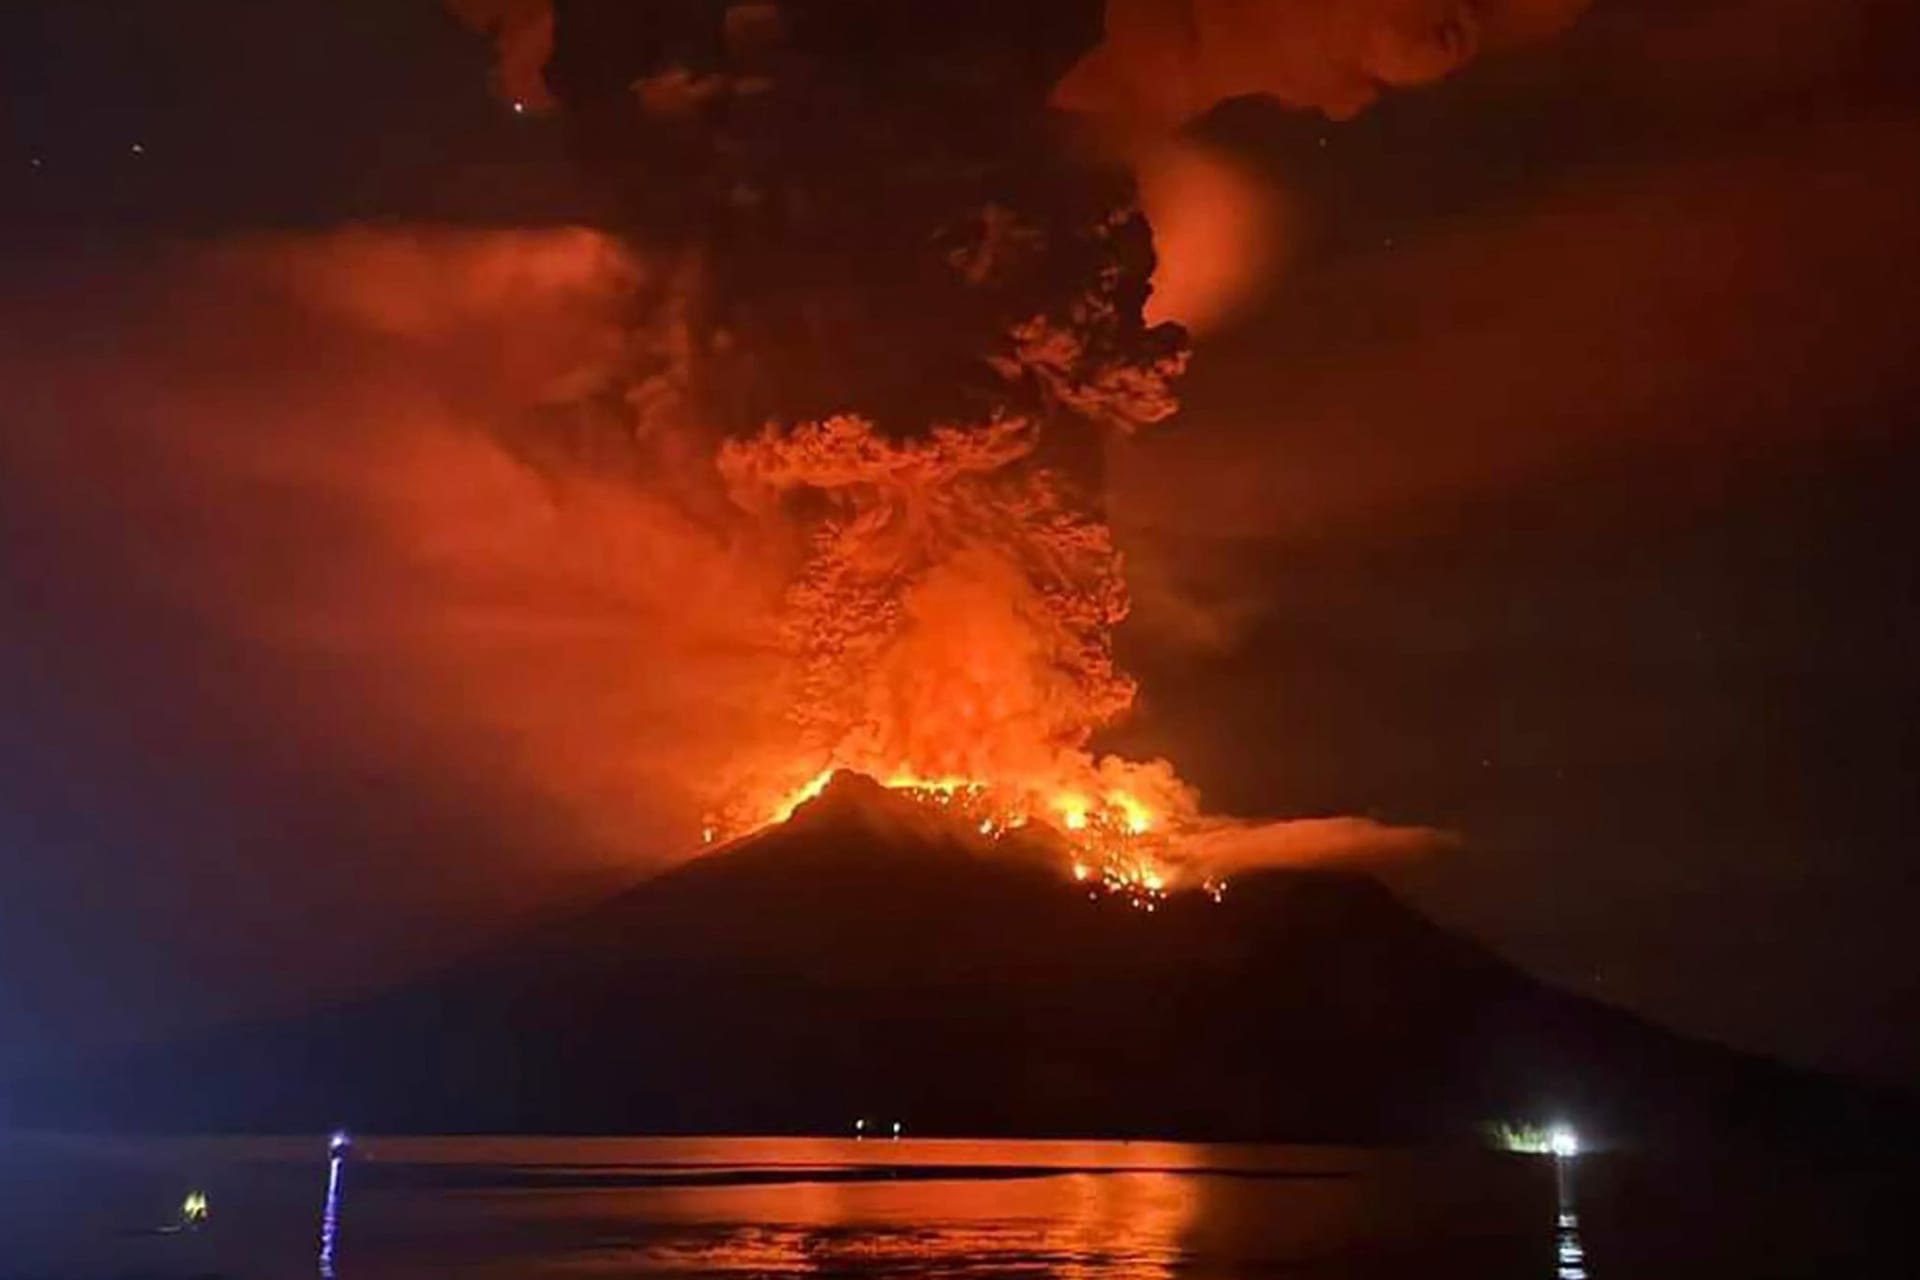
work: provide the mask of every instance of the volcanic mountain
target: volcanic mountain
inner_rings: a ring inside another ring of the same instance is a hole
[[[1621,1136],[1732,1131],[1764,1116],[1770,1129],[1829,1114],[1840,1094],[1775,1066],[1681,1039],[1626,1014],[1540,984],[1481,947],[1442,931],[1364,875],[1302,870],[1245,874],[1219,902],[1200,892],[1171,895],[1150,914],[1066,880],[1057,860],[990,848],[921,804],[846,773],[786,823],[661,875],[589,912],[479,955],[431,981],[306,1017],[255,1024],[21,1087],[22,1113],[52,1122],[180,1129],[312,1130],[340,1122],[376,1131],[847,1133],[857,1118],[923,1133],[1367,1140],[1465,1136],[1484,1120],[1572,1118],[1591,1130]]]

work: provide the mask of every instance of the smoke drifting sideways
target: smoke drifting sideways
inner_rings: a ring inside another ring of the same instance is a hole
[[[0,953],[21,975],[1,1012],[28,1050],[68,1037],[117,1036],[380,983],[636,878],[696,844],[703,799],[694,790],[765,717],[777,582],[735,528],[696,509],[718,486],[707,467],[636,475],[543,468],[527,426],[619,352],[618,317],[645,272],[605,236],[583,231],[487,232],[411,229],[265,237],[167,251],[106,249],[14,271],[0,294],[0,375],[9,391],[0,458],[0,681],[11,714],[0,728],[0,834],[11,853],[0,873]]]
[[[69,687],[107,686],[121,735],[183,723],[218,752],[279,760],[290,773],[371,772],[419,793],[375,803],[426,808],[428,792],[456,794],[479,828],[513,825],[528,845],[590,861],[681,838],[698,818],[675,785],[723,760],[749,690],[775,586],[727,527],[699,516],[701,475],[657,470],[645,476],[543,468],[527,426],[622,354],[615,319],[643,273],[612,241],[588,231],[474,233],[417,229],[264,239],[51,269],[29,297],[11,296],[5,369],[15,408],[5,444],[7,498],[34,536],[15,541],[8,575],[39,597],[43,645],[86,665]],[[109,615],[133,621],[104,627],[81,596],[116,597]],[[224,799],[242,811],[263,797],[237,793]],[[163,618],[182,638],[162,647]],[[194,750],[162,740],[155,752]],[[284,815],[298,829],[314,815]]]

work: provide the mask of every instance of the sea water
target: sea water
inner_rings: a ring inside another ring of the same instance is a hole
[[[1855,1274],[1897,1243],[1875,1233],[1879,1212],[1855,1194],[1837,1215],[1769,1212],[1770,1197],[1808,1194],[1759,1181],[1746,1208],[1733,1203],[1729,1171],[1684,1173],[1606,1152],[1565,1162],[1485,1153],[1105,1142],[806,1139],[385,1138],[362,1135],[336,1160],[325,1138],[114,1138],[0,1134],[0,1280],[289,1277],[828,1276],[1293,1277],[1628,1278]],[[194,1193],[205,1197],[206,1217],[195,1226],[180,1211]]]

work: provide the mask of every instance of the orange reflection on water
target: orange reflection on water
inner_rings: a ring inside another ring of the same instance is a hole
[[[896,1272],[952,1259],[985,1274],[1035,1273],[1065,1277],[1115,1277],[1137,1280],[1171,1276],[1182,1258],[1182,1240],[1197,1201],[1194,1183],[1165,1172],[1023,1174],[1012,1196],[1007,1179],[971,1176],[679,1189],[675,1208],[697,1228],[609,1254],[607,1264],[651,1270],[747,1274]],[[658,1219],[664,1207],[657,1193],[648,1197],[647,1211]],[[713,1230],[697,1229],[703,1219]]]
[[[847,1139],[399,1140],[380,1144],[380,1160],[426,1189],[438,1184],[424,1169],[443,1166],[457,1195],[410,1195],[392,1229],[433,1244],[425,1257],[484,1280],[587,1275],[1049,1276],[1138,1280],[1280,1268],[1312,1280],[1399,1275],[1414,1260],[1425,1274],[1483,1279],[1532,1273],[1524,1260],[1537,1245],[1538,1171],[1471,1154],[1454,1161],[1426,1153],[1112,1142]],[[389,1273],[356,1273],[356,1280],[389,1280]]]
[[[1182,1240],[1196,1209],[1196,1187],[1177,1172],[1194,1164],[1197,1149],[1160,1144],[1036,1143],[1011,1144],[977,1141],[827,1141],[744,1143],[729,1153],[750,1176],[785,1170],[777,1181],[650,1188],[633,1207],[657,1224],[669,1219],[677,1229],[661,1237],[605,1251],[599,1259],[608,1269],[762,1275],[816,1272],[861,1274],[915,1270],[950,1259],[980,1273],[1118,1277],[1134,1280],[1171,1276],[1182,1256]]]
[[[1203,1159],[1200,1148],[1163,1144],[964,1141],[745,1140],[727,1143],[721,1161],[712,1143],[649,1143],[650,1165],[690,1175],[684,1184],[602,1192],[594,1216],[602,1221],[645,1220],[649,1228],[624,1242],[609,1241],[584,1264],[594,1272],[757,1274],[918,1272],[951,1261],[976,1274],[1033,1274],[1149,1280],[1175,1273],[1198,1202],[1198,1186],[1183,1174]]]

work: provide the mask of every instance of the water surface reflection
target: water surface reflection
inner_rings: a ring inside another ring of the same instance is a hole
[[[311,1280],[317,1267],[321,1280],[412,1280],[433,1274],[499,1280],[594,1276],[1050,1276],[1131,1280],[1280,1273],[1299,1278],[1399,1276],[1536,1279],[1551,1242],[1542,1211],[1551,1194],[1539,1167],[1493,1157],[1323,1148],[1208,1147],[1150,1143],[681,1140],[359,1139],[350,1157],[313,1139],[53,1140],[0,1148],[0,1230],[27,1264],[0,1266],[0,1280],[57,1275],[77,1280],[126,1275]],[[116,1230],[155,1203],[174,1203],[187,1176],[221,1207],[212,1228],[188,1240],[133,1239]]]
[[[440,1168],[415,1164],[380,1171],[393,1190],[453,1182],[489,1209],[489,1230],[512,1239],[505,1252],[523,1258],[565,1254],[572,1274],[787,1275],[1036,1275],[1152,1280],[1177,1274],[1236,1275],[1272,1266],[1305,1276],[1398,1274],[1418,1259],[1426,1275],[1532,1276],[1545,1247],[1537,1225],[1544,1189],[1535,1171],[1468,1155],[1447,1170],[1447,1158],[1334,1149],[1182,1146],[1171,1144],[911,1141],[883,1146],[830,1142],[659,1144],[619,1154],[640,1158],[593,1161],[574,1151],[558,1161],[497,1167],[485,1187],[471,1182],[478,1160]],[[491,1274],[529,1274],[503,1265]]]
[[[1202,1188],[1194,1179],[1164,1172],[1078,1172],[1015,1179],[961,1175],[929,1179],[814,1182],[699,1189],[666,1196],[654,1191],[605,1206],[610,1216],[604,1236],[583,1263],[608,1270],[759,1275],[973,1271],[1147,1280],[1170,1276],[1181,1263]]]
[[[1575,1188],[1576,1162],[1572,1157],[1555,1157],[1555,1176],[1557,1209],[1555,1222],[1556,1280],[1588,1280],[1585,1250],[1581,1237]]]

